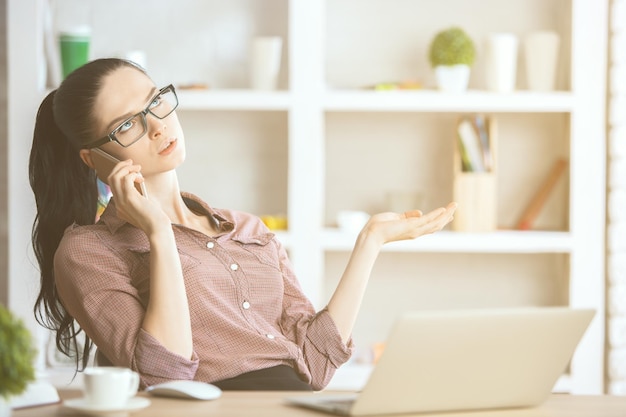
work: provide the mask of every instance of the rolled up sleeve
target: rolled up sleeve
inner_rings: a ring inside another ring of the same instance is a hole
[[[302,357],[297,363],[299,372],[309,378],[308,383],[316,390],[320,390],[327,386],[334,375],[335,371],[351,357],[353,350],[353,344],[352,337],[344,344],[334,321],[326,309],[320,311],[316,313],[310,301],[304,294],[291,266],[284,249],[280,248],[281,267],[284,279],[283,316],[281,325],[285,336],[289,338],[301,349]]]
[[[194,351],[191,360],[174,353],[167,349],[152,336],[144,330],[140,328],[137,338],[137,342],[134,355],[135,367],[141,375],[143,384],[146,386],[154,385],[165,380],[182,379],[189,380],[194,379],[199,363],[198,357]]]
[[[353,343],[351,338],[347,343],[343,343],[338,330],[332,318],[325,308],[317,314],[310,322],[307,327],[305,339],[302,347],[304,356],[306,360],[308,368],[311,374],[311,384],[314,390],[320,390],[327,386],[334,375],[336,369],[349,360],[352,354],[353,348]]]

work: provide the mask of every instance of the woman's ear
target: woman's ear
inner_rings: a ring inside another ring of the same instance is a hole
[[[90,149],[82,149],[78,152],[83,162],[92,169],[95,169],[92,158]]]

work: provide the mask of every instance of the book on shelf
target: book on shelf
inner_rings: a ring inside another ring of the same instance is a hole
[[[472,117],[465,117],[458,123],[457,130],[458,145],[462,168],[462,172],[490,172],[493,168],[493,160],[491,148],[491,140],[489,136],[488,125],[488,119],[483,115],[476,115]]]
[[[517,224],[517,229],[522,230],[530,230],[540,213],[552,191],[565,170],[567,166],[567,160],[563,159],[559,159],[554,164],[551,170],[546,177],[544,181],[524,211]]]
[[[474,126],[479,136],[480,140],[484,166],[486,171],[492,171],[493,167],[492,146],[488,128],[490,123],[486,116],[481,114],[474,115]]]

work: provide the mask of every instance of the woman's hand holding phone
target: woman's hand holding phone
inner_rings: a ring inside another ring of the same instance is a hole
[[[108,153],[98,148],[91,149],[92,154],[92,158],[98,178],[103,182],[110,186],[109,181],[109,177],[117,164],[121,162],[119,159]],[[148,198],[147,190],[142,179],[140,182],[135,182],[135,186],[140,193],[145,197]]]
[[[148,195],[141,172],[141,166],[136,164],[131,160],[122,161],[95,147],[92,151],[92,159],[98,178],[109,186],[114,197],[117,211],[117,216],[143,230],[148,234],[165,226],[171,229],[171,222],[165,213],[153,202],[149,200]]]

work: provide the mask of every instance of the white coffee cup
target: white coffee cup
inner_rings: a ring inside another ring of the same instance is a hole
[[[83,389],[86,403],[95,407],[121,407],[127,404],[128,400],[136,395],[139,387],[139,375],[135,372],[128,368],[120,367],[108,367],[90,367],[85,369],[83,378],[84,384]]]

